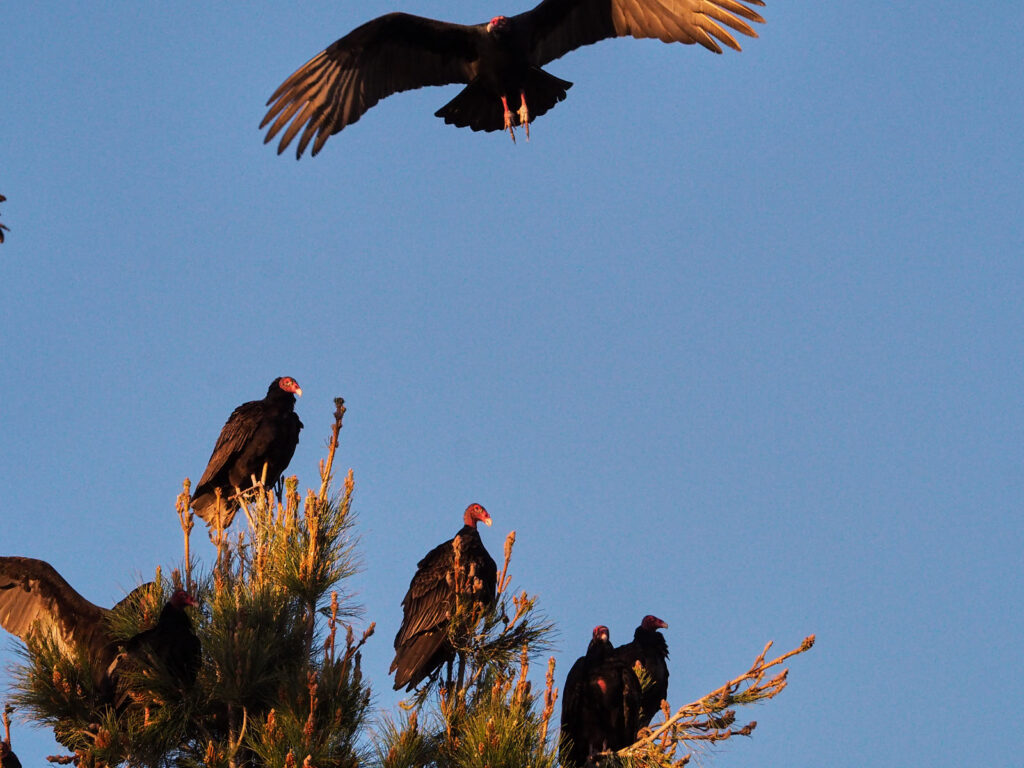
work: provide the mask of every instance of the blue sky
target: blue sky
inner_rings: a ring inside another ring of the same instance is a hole
[[[4,7],[0,127],[0,218],[11,230],[0,252],[0,480],[6,489],[2,553],[44,557],[90,600],[110,606],[142,575],[182,557],[174,501],[183,477],[197,478],[232,407],[263,395],[272,377],[292,374],[305,390],[297,408],[306,426],[290,470],[311,486],[337,394],[349,404],[338,463],[354,468],[365,569],[353,586],[378,629],[363,662],[383,710],[395,704],[386,673],[404,592],[418,557],[456,531],[468,502],[484,503],[496,522],[483,538],[495,555],[507,530],[518,531],[514,576],[559,624],[559,678],[601,622],[623,643],[645,612],[669,621],[671,701],[681,705],[742,671],[770,638],[784,651],[817,632],[818,647],[792,662],[789,690],[748,714],[760,724],[753,737],[716,749],[713,766],[1013,765],[1024,741],[991,714],[1020,710],[1021,601],[1024,291],[1020,72],[1024,10],[928,3],[768,3],[760,38],[724,55],[652,41],[604,41],[548,65],[550,73],[575,82],[566,100],[534,124],[530,143],[452,128],[432,116],[458,89],[430,88],[386,99],[312,158],[278,157],[257,130],[268,94],[296,67],[359,23],[396,8],[471,24],[530,4],[478,7],[440,0],[236,4],[123,2],[77,6],[41,1]],[[15,725],[14,746],[27,766],[57,749],[46,732]]]

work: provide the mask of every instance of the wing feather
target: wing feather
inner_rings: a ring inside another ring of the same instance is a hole
[[[578,48],[608,38],[630,36],[637,38],[656,38],[664,42],[697,43],[716,53],[722,53],[720,42],[736,50],[740,48],[733,36],[717,22],[748,37],[757,37],[756,31],[746,22],[764,23],[764,19],[749,6],[764,6],[764,0],[643,0],[543,0],[536,8],[516,17],[516,21],[527,25],[530,29],[532,62],[539,67]]]
[[[282,83],[267,102],[269,109],[260,126],[261,130],[272,122],[264,142],[270,142],[291,120],[278,145],[279,155],[301,131],[296,157],[300,157],[312,140],[312,154],[317,155],[328,137],[356,121],[380,100],[395,93],[427,86],[469,82],[477,52],[476,42],[481,33],[479,26],[458,25],[403,13],[391,13],[367,22],[319,53]]]
[[[195,487],[194,498],[200,495],[204,486],[214,481],[224,467],[234,460],[254,434],[260,423],[263,401],[251,401],[238,406],[232,413],[222,429],[207,466],[199,482]]]
[[[74,646],[88,644],[95,629],[100,627],[107,611],[87,600],[69,585],[52,566],[44,561],[31,558],[11,556],[0,558],[0,626],[24,641],[39,633],[50,634],[69,653]]]

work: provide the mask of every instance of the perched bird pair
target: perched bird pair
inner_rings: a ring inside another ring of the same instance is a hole
[[[108,619],[111,613],[121,611],[154,585],[145,584],[137,588],[111,610],[98,606],[83,597],[47,562],[30,557],[0,557],[0,626],[25,642],[50,637],[68,657],[83,656],[93,673],[93,684],[100,701],[110,702],[114,699],[121,644],[110,635]],[[177,590],[165,605],[155,626],[139,633],[123,643],[127,657],[151,665],[155,659],[184,686],[194,683],[201,661],[201,646],[184,607],[196,604],[192,597],[182,590]]]
[[[615,649],[610,642],[608,627],[601,625],[595,627],[586,653],[573,664],[566,678],[562,696],[560,759],[563,766],[583,767],[597,753],[623,749],[636,741],[638,729],[648,726],[667,695],[668,675],[667,663],[668,651],[667,644],[659,629],[667,627],[665,621],[648,614],[635,631],[632,642]],[[647,687],[642,685],[636,671],[637,664],[642,669]]]
[[[562,101],[572,84],[545,72],[541,67],[579,47],[614,37],[656,38],[668,43],[699,44],[718,54],[723,46],[741,50],[731,32],[758,37],[748,22],[763,23],[763,18],[749,6],[764,6],[763,0],[544,0],[531,10],[512,17],[496,16],[485,24],[460,25],[402,13],[390,13],[363,24],[325,49],[289,77],[268,100],[269,109],[259,128],[269,127],[265,143],[283,131],[278,148],[279,155],[298,136],[297,159],[311,143],[315,156],[329,137],[355,122],[381,99],[398,92],[434,85],[465,84],[465,88],[435,114],[447,123],[477,131],[508,130],[514,140],[513,126],[522,126],[529,138],[529,123]]]

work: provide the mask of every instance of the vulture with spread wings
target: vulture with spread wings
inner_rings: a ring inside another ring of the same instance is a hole
[[[73,658],[77,655],[88,661],[97,692],[104,698],[113,697],[111,666],[118,653],[117,643],[110,636],[107,618],[111,610],[95,605],[83,597],[47,562],[31,558],[12,556],[0,558],[0,626],[27,643],[31,639],[52,638],[63,653]],[[152,585],[145,584],[133,591],[112,610],[118,610],[132,599],[137,599],[141,590],[149,589]]]
[[[491,606],[496,601],[497,565],[485,548],[476,527],[478,520],[491,526],[491,517],[480,504],[470,504],[464,512],[464,525],[454,537],[432,549],[417,565],[417,571],[403,600],[403,621],[394,641],[395,656],[389,671],[395,673],[394,689],[412,689],[447,661],[451,661],[456,655],[449,639],[449,628],[456,598],[455,549],[459,547],[459,561],[465,582],[460,593],[478,605]]]
[[[265,141],[269,142],[283,129],[278,154],[298,136],[297,159],[312,142],[312,154],[317,155],[328,138],[354,122],[381,99],[395,93],[431,85],[466,84],[465,88],[435,114],[447,123],[477,131],[508,130],[514,140],[513,126],[522,125],[529,139],[529,123],[563,100],[571,83],[545,72],[541,67],[579,47],[614,37],[655,38],[667,43],[699,44],[718,54],[724,45],[740,51],[733,33],[757,37],[749,22],[763,23],[763,18],[749,6],[764,6],[763,0],[545,0],[531,10],[512,17],[496,16],[487,24],[460,25],[402,13],[385,14],[360,26],[325,49],[289,77],[268,100],[269,109],[260,126],[270,126]]]

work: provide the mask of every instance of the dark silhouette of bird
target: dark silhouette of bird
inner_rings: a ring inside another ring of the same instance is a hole
[[[4,231],[10,231],[8,227],[0,223],[0,244],[4,243]],[[3,195],[0,195],[0,203],[5,202],[7,198]],[[3,768],[7,768],[6,763]]]
[[[668,627],[666,622],[652,615],[646,615],[635,630],[633,641],[616,648],[616,655],[631,668],[639,662],[650,681],[650,685],[643,691],[639,727],[646,727],[660,710],[662,701],[667,698],[669,672],[667,667],[668,651],[667,641],[659,630]]]
[[[21,764],[16,754],[12,751],[10,743],[5,739],[0,741],[0,768],[22,768]],[[0,242],[2,242],[2,234],[0,234]]]
[[[607,751],[616,751],[635,743],[640,709],[641,686],[633,669],[618,657],[609,640],[609,631],[606,626],[600,625],[594,628],[586,654],[575,662],[568,673],[563,690],[561,726],[560,758],[562,765],[582,767],[596,754]]]
[[[490,607],[496,601],[497,565],[485,548],[476,527],[478,522],[491,526],[491,517],[480,504],[471,504],[465,509],[463,526],[454,537],[431,550],[417,565],[417,571],[403,600],[403,622],[394,640],[395,656],[389,671],[395,673],[394,689],[411,690],[445,663],[454,660],[455,652],[449,638],[449,626],[456,602],[457,589],[474,606]],[[456,549],[458,553],[461,574],[456,573]]]
[[[188,687],[195,683],[201,664],[201,643],[194,630],[192,620],[186,611],[186,607],[198,605],[196,601],[187,591],[179,589],[174,592],[162,609],[156,625],[133,636],[125,644],[125,653],[135,662],[141,662],[150,666],[155,663],[174,678],[180,685]]]
[[[118,652],[117,644],[109,634],[108,619],[111,610],[116,611],[141,597],[142,592],[151,588],[152,584],[145,584],[137,588],[112,609],[103,608],[88,601],[69,585],[52,566],[44,561],[25,557],[0,557],[0,626],[23,641],[51,638],[67,657],[85,659],[90,667],[96,692],[102,700],[110,700],[115,692],[111,668]]]
[[[571,83],[545,72],[541,67],[579,47],[614,37],[656,38],[668,43],[697,43],[719,54],[723,45],[741,50],[730,30],[752,37],[758,36],[748,22],[764,22],[763,18],[748,6],[764,6],[763,0],[544,0],[531,10],[512,17],[496,16],[488,23],[462,25],[401,13],[390,13],[363,24],[325,49],[289,77],[268,100],[269,109],[259,128],[270,125],[265,143],[284,130],[278,148],[279,155],[298,135],[296,157],[300,157],[311,142],[313,156],[321,150],[327,138],[353,123],[381,99],[398,92],[434,85],[465,84],[465,88],[435,114],[447,123],[477,131],[508,130],[514,140],[513,126],[523,126],[529,139],[529,123],[563,100]]]
[[[270,487],[276,484],[290,462],[297,445],[302,424],[294,410],[296,395],[301,396],[302,390],[292,377],[280,377],[271,382],[266,396],[261,400],[246,402],[235,409],[222,429],[207,466],[192,496],[191,503],[196,513],[210,527],[211,537],[217,528],[224,530],[230,525],[239,506],[237,494],[253,487],[253,477],[260,481],[266,465],[265,486]],[[222,504],[218,506],[216,495],[217,488],[221,491]]]

